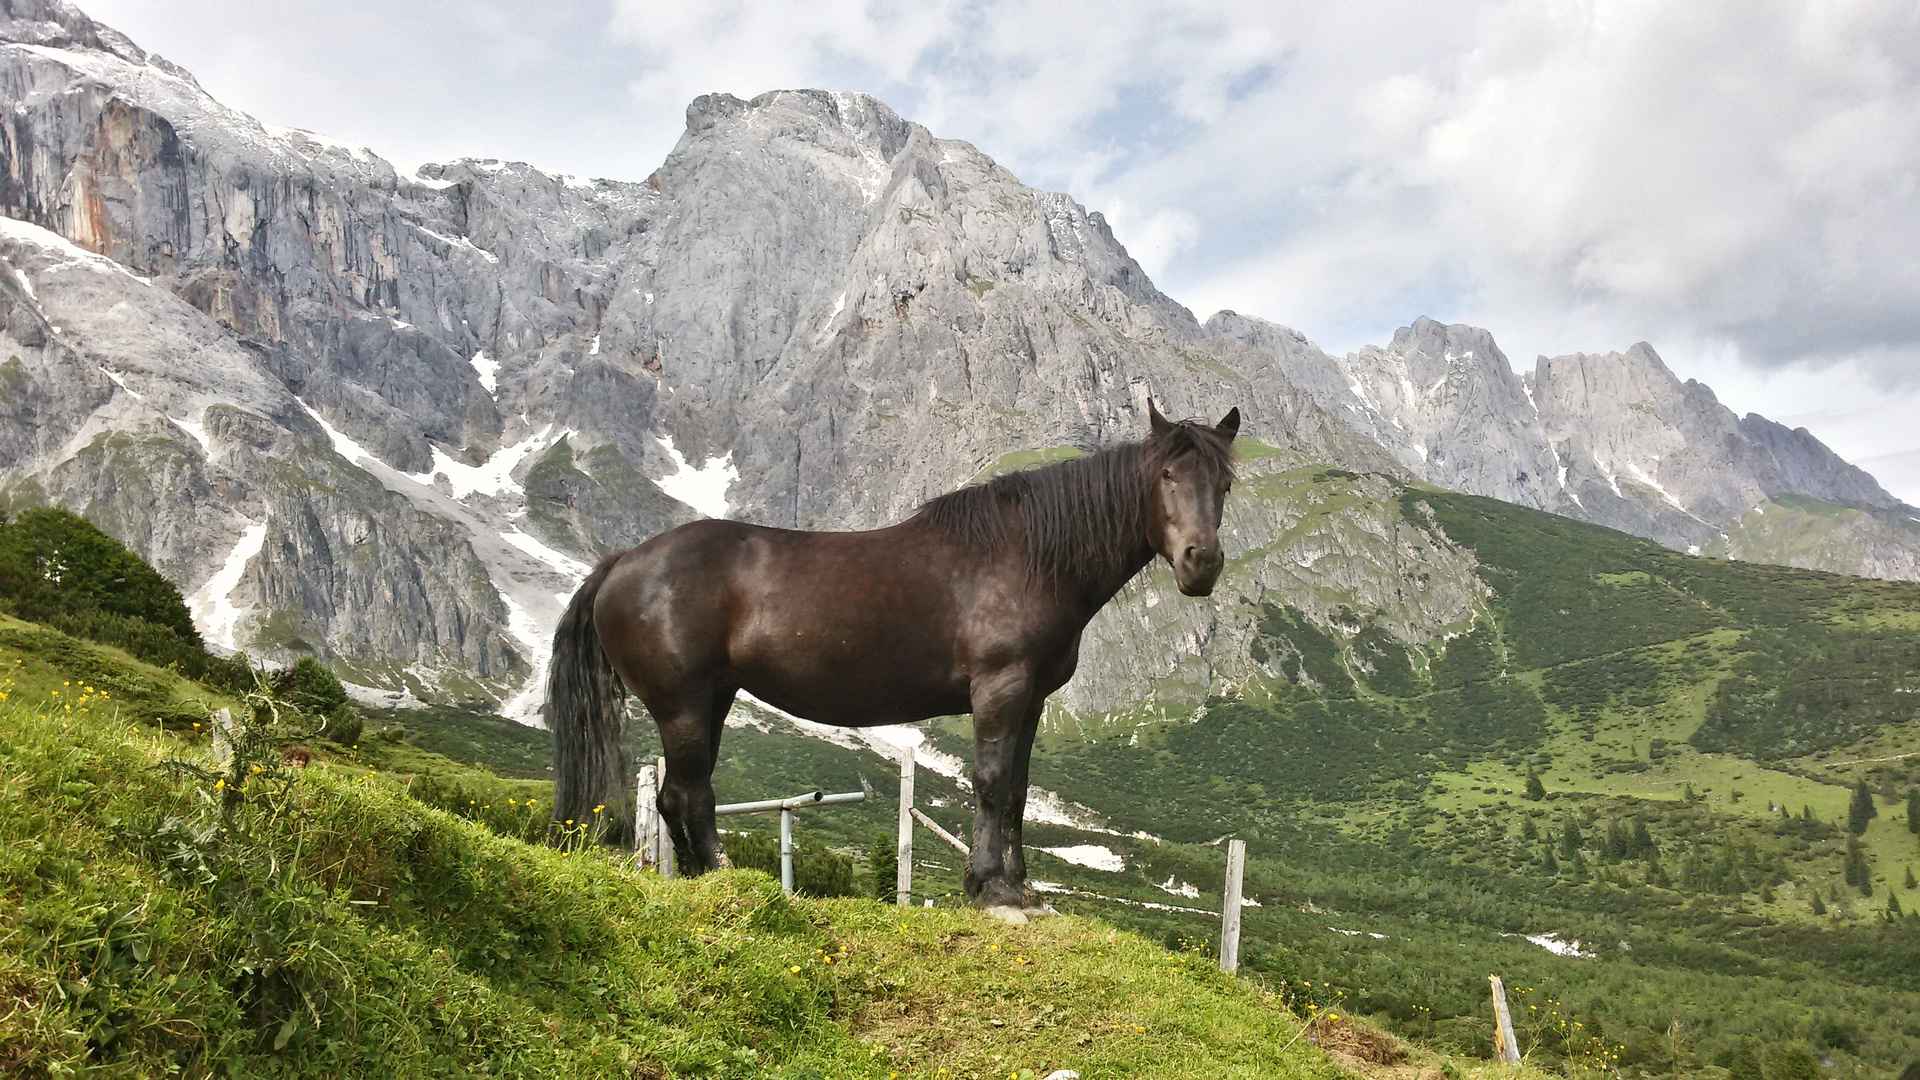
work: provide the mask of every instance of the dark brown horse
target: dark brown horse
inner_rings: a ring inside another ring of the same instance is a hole
[[[728,865],[715,825],[712,777],[725,717],[739,690],[804,719],[844,727],[880,726],[971,712],[974,719],[973,781],[977,804],[966,893],[977,907],[1034,906],[1021,840],[1030,753],[1046,698],[1074,674],[1082,631],[1098,610],[1157,555],[1167,558],[1183,594],[1207,596],[1225,564],[1218,534],[1240,416],[1235,408],[1217,425],[1167,421],[1151,405],[1148,438],[1063,463],[1009,474],[931,500],[901,524],[868,532],[810,533],[712,519],[687,524],[601,562],[573,597],[556,633],[548,703],[555,740],[555,818],[583,821],[601,817],[609,843],[631,842],[633,771],[623,741],[624,688],[638,696],[658,725],[668,764],[658,804],[683,870],[695,874]]]

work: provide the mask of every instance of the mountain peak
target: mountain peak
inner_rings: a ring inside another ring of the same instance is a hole
[[[811,125],[832,128],[851,136],[862,149],[877,153],[881,160],[890,161],[905,145],[916,127],[878,99],[866,93],[799,89],[769,91],[746,100],[727,93],[704,94],[691,102],[686,111],[687,132],[694,136],[704,135],[730,124],[775,124],[777,134],[805,138]]]
[[[60,49],[105,52],[133,63],[146,63],[150,56],[123,34],[92,19],[67,0],[5,0],[0,6],[0,41]]]

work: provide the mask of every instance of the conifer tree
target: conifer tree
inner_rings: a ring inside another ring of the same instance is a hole
[[[1533,767],[1529,765],[1523,798],[1533,801],[1539,801],[1544,799],[1546,793],[1542,782]]]
[[[1871,794],[1864,779],[1856,781],[1848,813],[1848,827],[1850,832],[1857,836],[1864,833],[1869,823],[1878,813]]]
[[[1888,893],[1887,915],[1889,919],[1900,918],[1904,913],[1896,892],[1890,889]]]
[[[1619,861],[1628,858],[1631,851],[1632,837],[1626,825],[1617,819],[1608,824],[1604,854],[1607,861]]]
[[[1634,857],[1648,857],[1658,849],[1643,819],[1636,818],[1633,826],[1632,841],[1632,853]]]
[[[1671,879],[1658,859],[1657,852],[1648,854],[1648,883],[1659,888],[1671,889],[1673,884]]]
[[[1872,887],[1871,872],[1857,839],[1849,836],[1844,865],[1844,875],[1846,882],[1859,888],[1863,896],[1871,897],[1873,891]]]
[[[1524,840],[1533,841],[1538,839],[1538,830],[1535,824],[1531,818],[1527,817],[1522,819],[1521,831],[1521,835]]]
[[[1907,798],[1907,823],[1909,831],[1920,836],[1920,786],[1909,790]]]
[[[1549,844],[1545,850],[1544,865],[1546,870],[1549,874],[1558,875],[1560,867],[1554,853],[1553,847]]]
[[[872,892],[877,899],[890,902],[896,898],[898,860],[894,837],[884,833],[876,834],[869,858]]]
[[[1803,804],[1803,809],[1801,815],[1802,821],[1812,821],[1816,820],[1808,804]]]
[[[1742,1040],[1741,1044],[1736,1048],[1727,1065],[1730,1080],[1763,1080],[1763,1070],[1750,1040]]]
[[[1811,908],[1812,912],[1816,917],[1827,915],[1827,906],[1817,892],[1812,896]]]
[[[1910,866],[1906,868],[1904,887],[1908,890],[1913,890],[1920,887],[1920,882],[1917,882],[1912,868]]]
[[[1561,856],[1569,861],[1578,860],[1583,838],[1577,823],[1570,818],[1565,821],[1561,841]]]

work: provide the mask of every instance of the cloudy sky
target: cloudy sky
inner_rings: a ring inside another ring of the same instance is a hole
[[[760,3],[627,0],[79,0],[88,11],[195,73],[212,94],[264,120],[362,142],[404,166],[462,156],[497,157],[590,176],[642,179],[671,151],[693,96],[802,86],[871,92],[941,136],[967,139],[1034,185],[1062,190],[1103,213],[1161,287],[1203,317],[1222,307],[1275,319],[1338,352],[1382,340],[1418,314],[1488,327],[1520,368],[1541,353],[1614,351],[1647,339],[1682,377],[1700,378],[1734,408],[1805,426],[1913,503],[1920,497],[1920,2],[1608,2],[1101,3],[1036,0],[816,0]]]

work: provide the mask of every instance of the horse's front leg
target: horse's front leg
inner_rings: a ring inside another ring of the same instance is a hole
[[[1020,889],[1023,909],[1039,909],[1044,904],[1029,881],[1025,859],[1023,834],[1024,814],[1029,788],[1029,771],[1032,751],[1046,699],[1037,693],[1032,696],[1022,723],[1018,744],[1015,750],[1013,772],[1010,782],[1006,847],[1007,878]]]
[[[1007,858],[1010,816],[1014,811],[1012,787],[1022,746],[1022,733],[1032,696],[1032,679],[1025,671],[1003,671],[977,677],[971,690],[975,743],[973,766],[976,812],[969,870],[964,878],[964,891],[974,906],[982,908],[1021,907],[1023,897],[1020,881],[1010,876]]]

